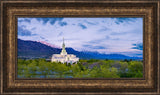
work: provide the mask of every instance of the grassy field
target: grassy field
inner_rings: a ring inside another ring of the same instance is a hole
[[[18,78],[142,78],[143,76],[143,62],[141,61],[123,60],[97,60],[93,59],[89,60],[81,60],[76,64],[65,64],[53,62],[49,62],[44,59],[25,60],[19,59],[18,60]]]

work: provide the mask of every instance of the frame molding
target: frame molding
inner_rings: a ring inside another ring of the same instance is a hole
[[[160,72],[159,48],[160,40],[159,24],[160,18],[159,20],[160,12],[160,1],[157,0],[153,1],[121,1],[113,0],[115,1],[102,0],[98,1],[94,0],[61,0],[57,1],[53,0],[46,0],[48,1],[38,0],[31,1],[29,0],[25,1],[21,0],[12,1],[8,0],[0,1],[1,20],[0,22],[1,26],[0,38],[0,49],[1,47],[0,53],[1,73],[0,77],[1,81],[0,84],[1,90],[1,94],[156,94],[160,94],[160,78],[159,80]],[[115,78],[93,79],[80,79],[76,78],[70,79],[49,79],[51,78],[43,79],[20,79],[16,78],[17,46],[17,33],[16,29],[17,25],[16,23],[17,17],[43,17],[41,16],[52,17],[109,17],[113,16],[114,17],[143,17],[144,21],[144,31],[143,36],[144,36],[143,40],[144,46],[144,77],[136,79],[137,78]]]

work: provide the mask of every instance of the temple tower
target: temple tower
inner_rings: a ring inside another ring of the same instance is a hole
[[[60,54],[63,55],[67,55],[67,51],[66,53],[65,47],[64,38],[63,39],[62,50]]]

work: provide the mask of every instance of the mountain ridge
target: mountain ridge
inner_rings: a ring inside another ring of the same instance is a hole
[[[56,48],[48,46],[42,43],[35,41],[26,41],[19,39],[18,40],[18,58],[28,59],[43,58],[50,59],[53,54],[60,54],[61,50],[60,48]],[[81,59],[105,59],[122,60],[127,59],[140,60],[143,58],[139,57],[130,57],[125,55],[119,54],[101,54],[97,52],[92,52],[88,51],[90,52],[82,51],[77,51],[72,48],[68,47],[66,47],[66,50],[68,54],[73,54],[80,58]]]

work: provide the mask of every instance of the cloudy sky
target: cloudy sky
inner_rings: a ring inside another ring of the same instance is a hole
[[[71,47],[76,50],[79,51],[95,51],[100,53],[104,53],[108,54],[113,53],[123,54],[129,56],[133,56],[142,57],[143,49],[143,18],[30,18],[26,17],[28,18],[18,18],[18,38],[24,40],[38,41],[49,44],[56,47],[60,47],[61,49],[62,43],[63,38],[64,36],[66,48],[67,47]]]

